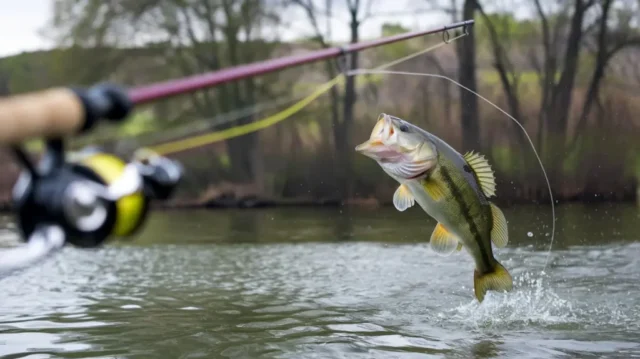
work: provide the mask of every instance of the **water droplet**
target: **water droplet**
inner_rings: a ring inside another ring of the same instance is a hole
[[[529,237],[533,237],[533,233],[532,232],[528,232],[527,235]]]

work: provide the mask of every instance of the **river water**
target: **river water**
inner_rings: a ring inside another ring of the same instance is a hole
[[[427,246],[435,223],[417,208],[401,213],[391,208],[374,210],[294,209],[231,211],[166,211],[153,213],[143,233],[132,242],[112,244],[99,250],[67,249],[38,265],[0,281],[0,357],[9,358],[487,358],[640,358],[640,210],[630,204],[604,204],[595,206],[567,205],[558,207],[556,239],[545,276],[541,274],[550,238],[550,207],[520,206],[503,209],[509,222],[510,240],[507,248],[494,250],[497,257],[516,279],[513,293],[489,294],[480,306],[473,297],[473,262],[465,250],[446,258],[435,255]],[[11,246],[17,241],[11,221],[4,219],[0,246]]]

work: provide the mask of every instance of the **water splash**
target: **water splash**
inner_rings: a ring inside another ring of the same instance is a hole
[[[453,309],[439,314],[440,318],[445,319],[450,322],[457,322],[469,327],[480,328],[487,327],[494,328],[499,327],[510,328],[535,325],[547,326],[561,324],[565,325],[579,322],[578,315],[572,303],[562,298],[552,290],[544,285],[543,277],[527,272],[514,278],[515,289],[511,292],[505,293],[488,292],[483,302],[479,303],[475,300],[467,304],[463,304]]]

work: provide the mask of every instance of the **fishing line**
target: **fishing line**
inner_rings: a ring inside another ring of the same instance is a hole
[[[173,138],[191,135],[195,132],[204,131],[211,131],[220,126],[236,121],[245,117],[258,114],[260,112],[276,108],[282,105],[289,104],[310,95],[298,95],[296,96],[281,96],[271,100],[265,101],[249,106],[218,115],[211,118],[203,118],[192,120],[193,122],[185,125],[173,128],[167,128],[160,133],[158,137],[162,137],[163,132],[172,132],[166,138],[157,139],[153,142],[157,142],[169,141]],[[154,131],[150,131],[129,137],[137,138],[146,135]]]
[[[397,71],[393,71],[373,69],[372,70],[364,69],[358,69],[347,72],[347,75],[376,74],[389,74],[415,76],[420,76],[438,78],[447,80],[477,96],[484,101],[489,104],[512,120],[521,128],[530,144],[533,151],[540,165],[547,184],[551,201],[552,215],[552,228],[551,239],[546,259],[542,271],[543,275],[549,260],[554,239],[555,227],[555,214],[554,201],[549,180],[543,164],[533,143],[525,128],[521,124],[520,122],[508,113],[478,93],[450,78],[446,76],[437,74],[420,73]]]
[[[284,95],[273,99],[267,100],[235,110],[230,111],[210,118],[202,118],[191,120],[190,123],[180,125],[161,129],[147,129],[135,134],[129,134],[105,136],[104,138],[91,138],[91,143],[107,143],[111,141],[120,140],[127,138],[139,140],[144,143],[146,139],[152,138],[149,142],[156,143],[160,143],[184,136],[193,136],[195,132],[208,131],[213,131],[216,127],[233,122],[247,116],[258,114],[260,112],[276,108],[282,105],[288,104],[309,95]]]
[[[321,86],[309,96],[299,101],[293,105],[273,115],[249,124],[232,127],[228,129],[209,133],[180,140],[173,141],[150,147],[150,150],[161,155],[166,155],[196,148],[232,138],[248,134],[274,125],[288,118],[303,109],[317,98],[325,93],[338,83],[344,81],[344,76],[340,75]]]
[[[272,126],[290,117],[299,112],[320,96],[327,92],[336,85],[343,82],[347,76],[347,72],[343,72],[322,85],[310,95],[300,100],[294,104],[277,113],[257,121],[248,124],[236,126],[224,130],[206,133],[201,135],[163,143],[149,148],[152,151],[162,155],[166,155],[192,149],[217,142],[244,135]],[[390,62],[382,65],[375,68],[375,70],[382,70],[406,61],[441,47],[467,35],[467,31],[461,34],[451,38],[445,37],[442,42]]]

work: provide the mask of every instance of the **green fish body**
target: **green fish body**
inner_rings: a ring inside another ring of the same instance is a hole
[[[430,216],[438,222],[431,235],[430,246],[436,253],[447,256],[464,247],[474,260],[475,264],[474,278],[474,291],[477,299],[482,302],[487,290],[508,291],[512,290],[512,278],[508,271],[495,259],[492,249],[492,243],[498,247],[506,246],[508,239],[506,220],[501,210],[487,199],[495,194],[495,178],[490,166],[484,157],[471,151],[463,156],[441,139],[401,119],[383,114],[381,119],[375,127],[370,140],[357,147],[358,151],[377,160],[385,172],[398,181],[400,185],[393,196],[393,203],[398,210],[403,211],[417,203]]]

